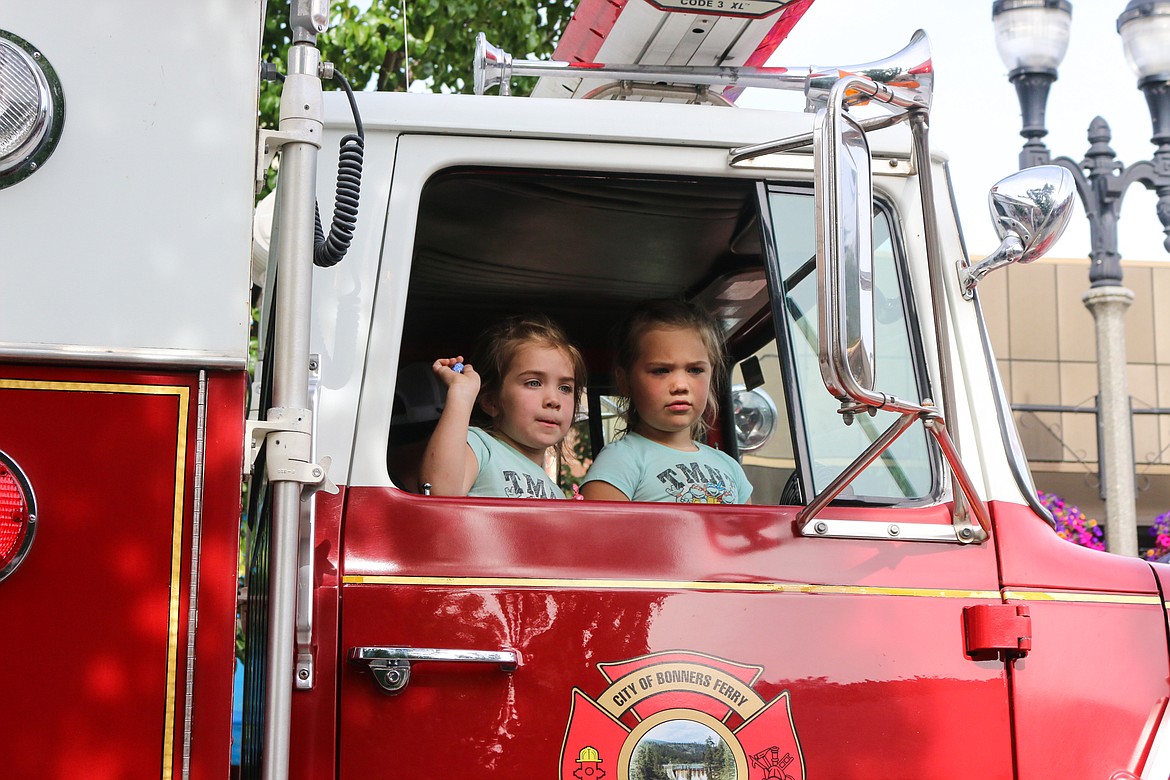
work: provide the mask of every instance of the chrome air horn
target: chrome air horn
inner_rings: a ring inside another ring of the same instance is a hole
[[[929,108],[933,81],[932,58],[928,39],[924,31],[918,29],[904,49],[884,59],[858,65],[798,67],[619,65],[554,61],[516,60],[507,52],[489,43],[483,33],[477,35],[474,59],[474,87],[476,94],[484,94],[490,87],[499,85],[500,95],[510,95],[510,81],[513,76],[558,76],[568,78],[607,78],[614,81],[644,84],[659,88],[662,83],[730,87],[753,87],[804,91],[811,107],[825,104],[831,86],[842,76],[860,76],[872,82],[873,88],[858,86],[848,102],[857,103],[874,100],[900,108]]]

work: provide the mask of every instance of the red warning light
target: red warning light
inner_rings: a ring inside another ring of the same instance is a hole
[[[32,543],[36,528],[35,500],[26,475],[10,457],[0,450],[0,582],[16,570],[25,558]]]

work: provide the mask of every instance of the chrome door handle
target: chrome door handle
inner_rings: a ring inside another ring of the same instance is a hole
[[[351,647],[348,655],[349,661],[358,665],[366,664],[379,686],[387,693],[398,694],[409,684],[413,663],[422,661],[441,662],[465,662],[498,664],[501,671],[510,673],[520,666],[520,656],[515,650],[497,650],[493,651],[403,647],[402,646]]]

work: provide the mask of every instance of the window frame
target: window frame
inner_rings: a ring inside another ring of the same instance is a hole
[[[769,197],[773,193],[813,197],[813,186],[766,180],[757,184],[758,208],[772,316],[780,361],[792,443],[803,505],[807,505],[816,494],[812,480],[812,454],[809,447],[809,429],[797,379],[795,348],[789,333],[787,313],[783,304],[785,297],[776,242],[776,232]],[[874,207],[875,217],[880,213],[887,222],[909,345],[909,353],[918,400],[934,397],[922,336],[922,331],[902,233],[898,228],[902,224],[892,203],[875,190]],[[923,430],[931,484],[922,496],[914,498],[895,498],[888,496],[857,495],[834,499],[831,505],[918,507],[941,502],[944,485],[941,452]]]

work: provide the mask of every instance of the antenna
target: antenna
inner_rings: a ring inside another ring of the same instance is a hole
[[[403,35],[404,41],[404,50],[405,76],[406,82],[404,91],[409,91],[412,83],[410,75],[410,70],[408,44],[408,21],[406,5],[406,0],[402,0]]]

